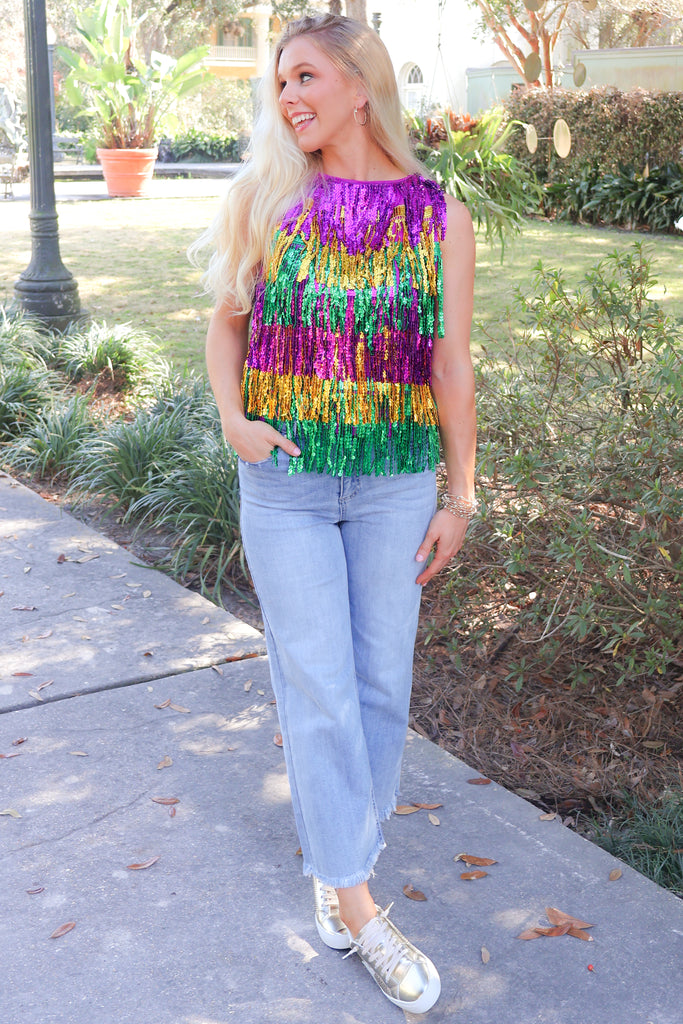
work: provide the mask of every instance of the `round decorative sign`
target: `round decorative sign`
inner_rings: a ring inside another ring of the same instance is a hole
[[[531,124],[527,124],[525,131],[525,140],[528,151],[532,154],[536,152],[538,145],[538,136],[535,127]]]
[[[560,158],[564,159],[569,155],[571,148],[571,133],[568,125],[565,120],[560,118],[555,122],[553,130],[553,142],[555,150]]]
[[[573,76],[574,84],[579,88],[584,84],[587,74],[586,66],[581,62],[577,62],[575,66],[574,65]]]

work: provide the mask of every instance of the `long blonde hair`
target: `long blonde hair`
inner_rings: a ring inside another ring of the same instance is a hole
[[[205,289],[214,295],[217,302],[226,302],[235,312],[248,313],[252,305],[254,288],[274,230],[286,210],[303,198],[322,167],[319,153],[305,153],[299,148],[294,131],[282,114],[279,101],[280,88],[278,66],[284,47],[295,37],[307,35],[346,78],[359,79],[367,96],[367,126],[372,139],[394,165],[406,174],[425,172],[412,153],[403,120],[393,68],[387,51],[376,32],[362,23],[341,16],[324,15],[303,18],[289,24],[281,38],[259,88],[259,112],[255,122],[247,161],[234,178],[211,225],[188,251],[193,264],[200,265],[199,253],[206,248],[213,251],[202,279]]]

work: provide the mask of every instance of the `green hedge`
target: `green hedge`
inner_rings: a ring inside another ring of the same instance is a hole
[[[523,130],[517,129],[507,141],[506,149],[527,167],[535,171],[540,181],[562,181],[590,166],[600,175],[618,171],[620,165],[631,165],[641,173],[648,164],[650,168],[680,162],[683,143],[683,92],[649,92],[640,89],[624,92],[612,87],[601,86],[585,91],[558,89],[521,88],[511,93],[505,105],[509,118],[533,124],[541,141],[535,154],[531,155],[527,150]],[[560,117],[566,120],[572,133],[572,151],[564,161],[553,152],[551,142],[553,123]]]

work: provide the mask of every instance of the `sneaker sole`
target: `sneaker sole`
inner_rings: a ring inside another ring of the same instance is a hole
[[[320,923],[316,916],[315,923],[319,936],[325,945],[331,948],[341,950],[348,950],[351,946],[351,938],[349,933],[336,932],[332,933],[325,930]]]

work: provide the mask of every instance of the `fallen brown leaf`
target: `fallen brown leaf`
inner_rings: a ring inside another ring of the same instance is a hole
[[[126,866],[130,870],[143,870],[150,867],[154,864],[160,859],[160,855],[151,858],[147,861],[140,863],[133,864]]]
[[[211,668],[214,671],[220,676],[223,676],[224,674],[223,670],[220,666],[216,665],[212,665]]]
[[[568,929],[568,935],[587,941],[594,941],[592,935],[591,935],[583,929],[573,926]]]
[[[50,936],[51,939],[55,939],[60,937],[66,934],[72,930],[76,927],[76,922],[68,922],[57,928]]]
[[[40,886],[42,887],[37,887],[32,889],[26,890],[27,894],[32,895],[38,894],[43,892],[44,891],[44,887]]]
[[[171,806],[170,808],[169,806],[169,816],[171,817],[175,817],[176,815],[176,808],[175,806]]]
[[[30,696],[32,696],[34,699],[40,701],[38,702],[43,702],[43,697],[35,690],[29,690],[28,692]]]
[[[554,820],[557,816],[557,812],[550,812],[539,815],[539,820],[546,821]]]
[[[62,552],[57,558],[57,563],[59,564],[63,564],[66,560],[66,555]]]
[[[609,881],[613,881],[617,880],[622,877],[622,871],[620,868],[616,868],[609,872]]]
[[[466,853],[462,853],[457,855],[453,858],[456,862],[461,860],[469,866],[474,866],[483,867],[490,866],[497,863],[496,859],[477,857],[479,856],[470,855]]]
[[[183,713],[191,713],[189,709],[185,708],[184,706],[178,705],[174,703],[170,703],[169,708],[178,712]]]
[[[9,808],[0,811],[0,816],[9,816],[15,818],[21,818],[21,815],[15,809]]]
[[[464,880],[474,880],[482,878],[487,876],[489,874],[487,872],[480,870],[474,871],[461,873],[460,878]]]
[[[5,754],[0,754],[0,759],[9,759],[14,758],[18,756],[21,756],[22,752],[17,750],[16,752]]]
[[[466,780],[467,784],[478,785],[487,785],[491,783],[491,779],[483,777],[479,777]]]
[[[31,677],[35,674],[31,672],[16,671],[18,672],[11,673],[13,677]]]
[[[173,797],[152,797],[151,801],[161,805],[168,806],[179,804],[180,802],[179,798]]]
[[[36,688],[37,691],[40,691],[49,686],[53,684],[54,680],[50,679],[38,685]]]
[[[21,737],[12,742],[12,746],[18,746],[22,744],[27,741],[28,737]]]
[[[302,856],[302,849],[303,848],[299,847],[296,852],[295,855],[300,856]]]
[[[410,882],[403,886],[403,893],[410,899],[416,901],[425,901],[428,899],[423,892],[414,888]]]
[[[481,958],[483,963],[486,964],[490,961],[490,953],[486,947],[482,946],[481,949]]]
[[[440,826],[440,820],[434,813],[429,813],[428,818],[429,822],[434,826]]]
[[[283,739],[281,733],[276,733],[273,738],[273,743],[278,747],[283,747]]]
[[[427,803],[413,802],[413,806],[419,809],[431,810],[435,810],[444,806],[442,803]]]
[[[410,814],[415,813],[421,809],[418,805],[398,805],[395,810],[395,813],[399,815],[406,815]]]
[[[567,923],[571,926],[582,929],[593,927],[593,925],[580,920],[553,907],[546,907],[545,911],[549,921],[555,925],[561,925]]]
[[[170,756],[166,755],[157,765],[157,770],[172,766],[173,762]]]
[[[88,752],[80,751],[69,751],[69,754],[73,756],[85,757],[90,756],[86,753]]]
[[[561,925],[556,925],[549,927],[541,926],[537,926],[533,929],[539,936],[546,937],[560,937],[568,933],[570,929],[570,925],[566,923]]]
[[[154,704],[155,708],[160,709],[164,709],[170,707],[171,703],[171,699],[169,697],[167,700],[160,704]]]
[[[245,682],[244,686],[244,690],[245,692],[249,692],[253,684],[253,679],[250,679]]]

